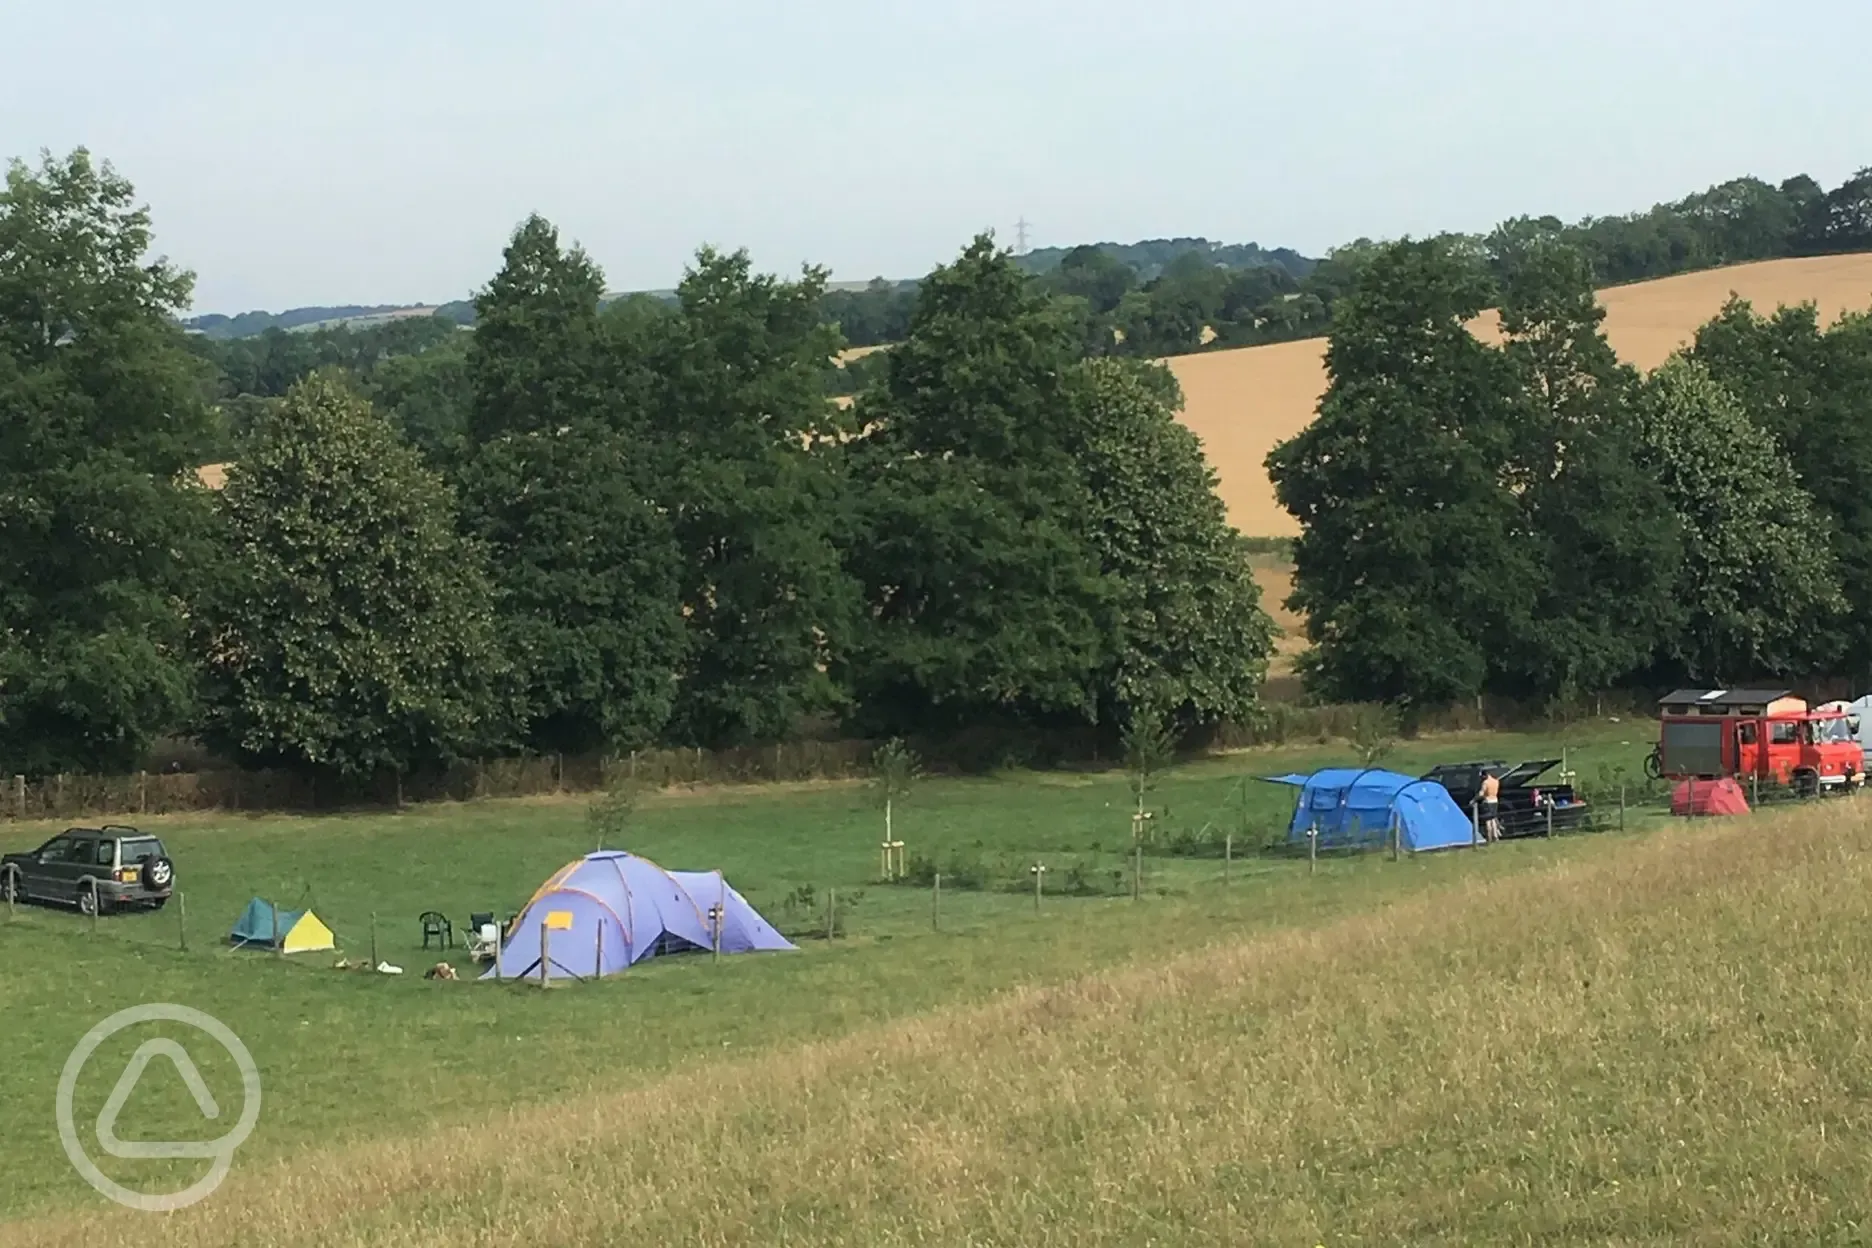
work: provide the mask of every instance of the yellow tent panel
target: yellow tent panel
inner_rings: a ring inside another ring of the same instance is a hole
[[[293,925],[282,939],[282,951],[286,954],[332,950],[336,947],[333,932],[314,914],[307,910]]]

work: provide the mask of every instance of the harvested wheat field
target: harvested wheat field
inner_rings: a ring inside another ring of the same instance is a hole
[[[1186,392],[1185,423],[1199,434],[1222,482],[1220,488],[1234,526],[1257,537],[1296,535],[1298,524],[1276,504],[1262,465],[1272,447],[1308,425],[1326,385],[1323,358],[1325,339],[1176,357],[1167,361]],[[1872,254],[1772,261],[1680,276],[1602,291],[1608,337],[1623,359],[1643,369],[1654,368],[1691,339],[1696,329],[1718,312],[1733,291],[1767,312],[1780,305],[1814,301],[1826,322],[1845,311],[1872,308]],[[1484,317],[1477,328],[1485,338],[1493,332],[1493,319]]]
[[[892,1022],[748,1059],[704,1062],[645,1083],[407,1140],[346,1145],[235,1175],[211,1201],[160,1219],[122,1211],[20,1222],[8,1230],[11,1245],[375,1245],[391,1248],[679,1242],[692,1245],[1594,1243],[1849,1242],[1872,1214],[1872,830],[1865,806],[1843,802],[1780,816],[1678,824],[1645,836],[1606,836],[1592,853],[1513,875],[1453,879],[1382,908],[1310,929],[1237,936],[1201,951]]]

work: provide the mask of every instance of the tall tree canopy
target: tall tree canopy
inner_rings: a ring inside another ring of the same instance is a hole
[[[656,379],[652,424],[670,467],[658,487],[682,554],[682,601],[689,634],[671,730],[683,742],[721,746],[785,736],[806,716],[841,704],[828,673],[834,651],[849,640],[858,606],[857,589],[843,567],[837,540],[844,505],[835,448],[848,427],[823,394],[826,365],[842,344],[837,331],[819,319],[826,273],[809,268],[797,283],[753,273],[748,254],[702,250],[680,285],[678,314],[652,322]]]
[[[1501,327],[1519,398],[1513,419],[1509,480],[1522,508],[1516,540],[1527,542],[1539,569],[1506,643],[1493,653],[1492,690],[1525,696],[1553,697],[1606,689],[1647,666],[1657,642],[1672,627],[1674,571],[1681,555],[1674,513],[1639,460],[1636,403],[1642,381],[1636,371],[1620,363],[1604,335],[1589,262],[1577,249],[1549,236],[1525,239],[1494,258],[1502,274]]]
[[[1536,552],[1516,537],[1520,505],[1503,474],[1512,454],[1515,378],[1504,354],[1479,342],[1466,326],[1485,306],[1490,290],[1480,266],[1444,239],[1394,244],[1363,260],[1355,286],[1338,304],[1327,360],[1330,382],[1314,424],[1272,451],[1266,462],[1280,503],[1301,522],[1292,605],[1307,615],[1311,650],[1304,675],[1318,692],[1332,699],[1441,705],[1483,690],[1497,644],[1532,614],[1533,589],[1540,574]]]
[[[871,430],[855,452],[853,471],[864,487],[859,522],[851,533],[850,561],[866,593],[871,622],[846,671],[873,725],[906,732],[952,726],[983,715],[1095,717],[1101,676],[1116,655],[1120,629],[1117,585],[1103,572],[1089,538],[1090,497],[1076,461],[1089,439],[1084,403],[1075,401],[1073,378],[1080,352],[1074,326],[1031,287],[1009,254],[984,235],[922,283],[907,339],[890,352],[887,382],[858,405],[860,421]]]
[[[1183,399],[1174,377],[1160,365],[1100,358],[1082,366],[1089,439],[1080,461],[1091,503],[1091,540],[1104,572],[1119,586],[1123,641],[1102,693],[1112,717],[1142,705],[1187,724],[1251,720],[1272,647],[1273,625],[1260,603],[1260,591],[1239,535],[1228,525],[1216,478],[1194,433],[1174,419]]]
[[[521,681],[521,716],[527,741],[535,749],[571,752],[640,746],[658,738],[673,713],[676,669],[686,650],[680,606],[680,553],[669,518],[656,500],[667,458],[654,442],[646,410],[651,382],[631,318],[601,315],[602,274],[581,250],[561,248],[555,228],[534,216],[516,230],[501,272],[476,302],[477,319],[467,365],[471,394],[470,441],[458,467],[464,527],[489,548],[501,639]]]
[[[150,218],[127,181],[80,149],[61,159],[47,155],[36,169],[12,162],[0,198],[0,761],[21,772],[130,768],[154,738],[184,719],[194,672],[179,608],[207,510],[192,475],[213,436],[200,372],[172,318],[189,303],[192,277],[151,255]]]
[[[247,760],[351,777],[407,772],[501,743],[505,717],[496,686],[501,674],[481,549],[458,535],[451,491],[364,401],[340,382],[319,375],[296,385],[248,437],[219,500],[227,546],[224,563],[197,598],[195,615],[207,668],[205,736],[213,744]]]
[[[1827,522],[1848,607],[1832,634],[1817,638],[1807,662],[1857,674],[1872,673],[1872,494],[1866,487],[1872,479],[1872,314],[1854,314],[1823,330],[1813,304],[1781,308],[1769,317],[1760,316],[1744,301],[1734,300],[1698,333],[1693,354],[1717,382],[1739,399],[1752,421],[1772,435]]]
[[[1844,606],[1823,520],[1770,433],[1753,423],[1739,400],[1715,381],[1703,364],[1679,355],[1651,376],[1641,408],[1640,455],[1677,515],[1685,547],[1675,592],[1685,614],[1659,656],[1669,669],[1693,680],[1724,683],[1793,671]]]

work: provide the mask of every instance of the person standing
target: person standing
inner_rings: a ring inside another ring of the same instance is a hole
[[[1492,772],[1485,772],[1480,787],[1480,814],[1484,825],[1486,838],[1489,843],[1496,843],[1500,840],[1499,800],[1500,778]]]

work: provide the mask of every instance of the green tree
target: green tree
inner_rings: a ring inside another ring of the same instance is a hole
[[[874,794],[884,813],[886,843],[894,839],[893,813],[895,805],[907,800],[922,775],[920,759],[901,738],[891,738],[874,752],[871,762],[871,782]]]
[[[1103,572],[1121,588],[1122,644],[1104,692],[1108,712],[1149,699],[1183,723],[1247,722],[1254,714],[1273,639],[1273,623],[1263,609],[1249,560],[1216,492],[1217,479],[1196,436],[1174,418],[1183,401],[1174,377],[1161,365],[1106,359],[1083,364],[1083,394],[1089,434],[1080,462],[1091,506],[1090,529]]]
[[[1739,400],[1714,380],[1705,366],[1680,354],[1650,376],[1641,408],[1641,454],[1677,515],[1685,546],[1675,593],[1685,612],[1680,626],[1661,648],[1660,660],[1686,678],[1720,683],[1782,674],[1797,662],[1807,638],[1817,628],[1827,628],[1844,605],[1824,522],[1770,433],[1753,423]]]
[[[247,440],[218,500],[227,545],[225,563],[194,603],[194,618],[208,670],[204,739],[253,762],[354,778],[437,765],[498,742],[504,721],[496,689],[500,666],[480,549],[457,534],[452,492],[363,400],[340,381],[317,374],[292,388]]]
[[[843,495],[836,445],[848,425],[824,396],[823,370],[842,345],[836,329],[820,320],[826,273],[810,268],[794,282],[753,274],[749,255],[702,250],[680,285],[677,314],[646,325],[655,343],[654,430],[669,465],[657,488],[681,553],[681,600],[689,638],[669,734],[692,744],[726,746],[789,735],[804,716],[836,710],[843,702],[827,671],[854,626],[859,599],[836,540]]]
[[[1523,239],[1504,250],[1498,243],[1494,259],[1503,274],[1501,314],[1505,353],[1521,392],[1511,451],[1510,479],[1522,509],[1521,529],[1540,568],[1524,615],[1513,621],[1511,641],[1497,652],[1491,687],[1502,693],[1562,698],[1609,687],[1644,667],[1674,622],[1673,581],[1681,552],[1674,515],[1652,475],[1639,464],[1636,402],[1642,379],[1618,360],[1602,330],[1604,311],[1596,297],[1589,259],[1575,248],[1550,235]]]
[[[1482,692],[1496,647],[1531,613],[1531,592],[1542,572],[1534,553],[1517,536],[1520,507],[1503,474],[1510,456],[1517,394],[1513,372],[1502,352],[1483,345],[1466,327],[1490,296],[1486,276],[1446,240],[1398,243],[1361,260],[1356,285],[1338,304],[1327,359],[1329,386],[1313,425],[1273,450],[1266,462],[1280,502],[1300,523],[1292,607],[1306,614],[1313,648],[1303,659],[1303,676],[1317,693],[1332,700],[1437,706]]]
[[[1116,653],[1119,630],[1116,585],[1102,572],[1087,529],[1091,503],[1077,460],[1086,443],[1085,404],[1075,401],[1073,376],[1079,354],[1073,328],[985,234],[923,282],[907,338],[890,352],[887,383],[858,405],[859,424],[872,430],[854,449],[853,478],[864,486],[858,516],[848,531],[850,561],[865,590],[870,622],[846,667],[869,725],[889,731],[947,727],[995,716],[1094,718],[1102,681]]]
[[[1872,499],[1864,485],[1872,476],[1872,315],[1856,313],[1823,331],[1813,304],[1784,307],[1765,318],[1737,298],[1698,332],[1693,357],[1742,402],[1752,421],[1772,435],[1826,519],[1844,593],[1850,608],[1830,633],[1815,632],[1805,660],[1808,665],[1864,673],[1872,661]]]
[[[502,647],[515,665],[526,740],[535,750],[573,752],[642,746],[662,732],[673,710],[676,673],[686,653],[680,602],[680,554],[669,517],[656,501],[666,461],[647,419],[650,377],[632,315],[600,316],[603,277],[581,250],[561,248],[554,227],[534,216],[520,227],[508,248],[505,267],[476,301],[477,317],[467,364],[470,393],[469,443],[457,467],[465,529],[489,548]]]
[[[192,474],[210,448],[216,427],[203,400],[203,375],[172,318],[188,303],[193,278],[151,254],[150,218],[126,180],[79,148],[62,159],[46,154],[37,168],[11,162],[0,197],[0,557],[0,760],[19,773],[130,768],[158,735],[181,726],[190,705],[194,677],[180,605],[200,550],[208,508]]]

